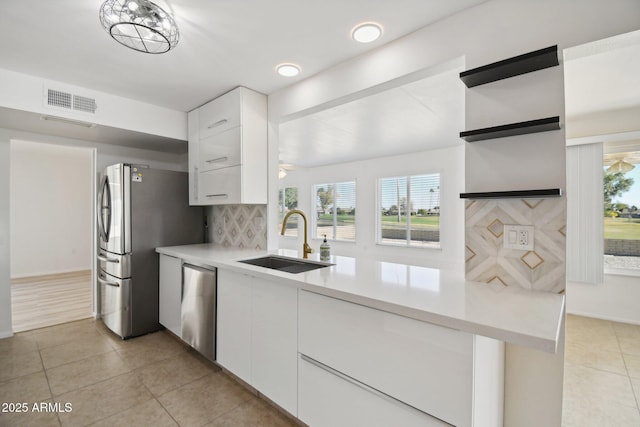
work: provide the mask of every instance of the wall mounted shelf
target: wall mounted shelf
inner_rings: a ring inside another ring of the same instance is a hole
[[[551,189],[521,190],[506,191],[486,192],[464,193],[459,194],[461,199],[492,199],[515,198],[537,198],[558,197],[562,197],[562,190],[559,188],[553,188]]]
[[[557,45],[549,47],[514,57],[466,71],[460,73],[460,78],[465,84],[469,88],[499,80],[559,65],[557,50]]]
[[[559,116],[552,117],[527,121],[491,127],[460,132],[460,137],[468,142],[472,142],[526,134],[542,132],[556,130],[560,130],[560,121]]]

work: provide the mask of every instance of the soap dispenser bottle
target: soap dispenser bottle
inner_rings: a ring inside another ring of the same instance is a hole
[[[320,246],[320,260],[323,261],[329,261],[330,257],[330,246],[328,242],[327,241],[326,235],[325,233],[323,242]]]

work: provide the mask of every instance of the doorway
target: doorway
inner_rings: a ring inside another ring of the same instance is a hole
[[[640,237],[640,218],[636,218],[640,201],[640,191],[632,186],[640,164],[640,125],[637,120],[640,109],[640,89],[637,78],[640,72],[640,30],[564,50],[566,131],[567,139],[567,199],[568,222],[573,222],[567,233],[566,345],[564,375],[563,425],[599,426],[603,425],[640,426],[640,279],[640,246],[636,244]]]
[[[13,332],[20,332],[86,318],[93,317],[94,231],[95,149],[59,145],[48,143],[12,140],[10,144],[10,259],[12,316]]]

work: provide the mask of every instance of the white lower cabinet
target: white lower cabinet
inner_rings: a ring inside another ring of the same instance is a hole
[[[235,375],[245,381],[274,402],[293,415],[297,415],[297,288],[225,270],[218,269],[217,334],[217,362]]]
[[[503,425],[504,343],[491,339],[443,327],[296,288],[292,286],[223,269],[218,269],[217,334],[217,363],[252,386],[265,396],[311,427],[356,426],[425,426],[495,427]]]
[[[227,271],[222,269],[218,269],[217,286],[217,306],[216,361],[235,375],[248,383],[251,383],[251,302],[253,281],[251,277]]]
[[[297,415],[297,288],[264,280],[254,279],[251,320],[252,328],[251,350],[252,372],[252,385],[283,408],[292,414]]]
[[[369,420],[367,411],[353,403],[365,399],[373,405],[369,411],[401,411],[388,403],[372,403],[375,398],[353,389],[354,384],[362,384],[387,396],[416,410],[410,417],[427,416],[430,424],[441,421],[458,426],[499,426],[502,422],[503,347],[500,342],[302,290],[299,293],[299,352],[303,357],[314,361],[340,375],[334,378],[307,366],[307,362],[299,362],[300,369],[299,386],[299,413],[301,420],[313,426],[350,425],[385,425],[362,421]],[[333,396],[337,405],[341,399],[334,396],[346,392],[356,395],[350,405],[344,402],[341,406],[348,414],[340,415],[355,422],[333,423],[325,417],[329,417],[318,397],[322,395]],[[474,413],[474,404],[481,401],[484,407]],[[344,379],[354,380],[347,386]],[[397,422],[386,425],[405,425]]]
[[[299,419],[311,427],[335,426],[364,427],[386,427],[391,426],[414,427],[448,426],[449,424],[432,417],[380,392],[330,369],[307,359],[301,356],[299,360]]]
[[[161,254],[159,256],[159,323],[166,327],[170,331],[179,337],[181,336],[181,294],[182,282],[181,259]]]

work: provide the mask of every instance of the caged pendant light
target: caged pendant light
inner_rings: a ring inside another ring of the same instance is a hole
[[[100,21],[105,30],[118,42],[132,49],[142,52],[158,54],[167,52],[178,44],[179,37],[178,28],[173,18],[164,10],[149,0],[106,0],[101,6],[99,14]]]

